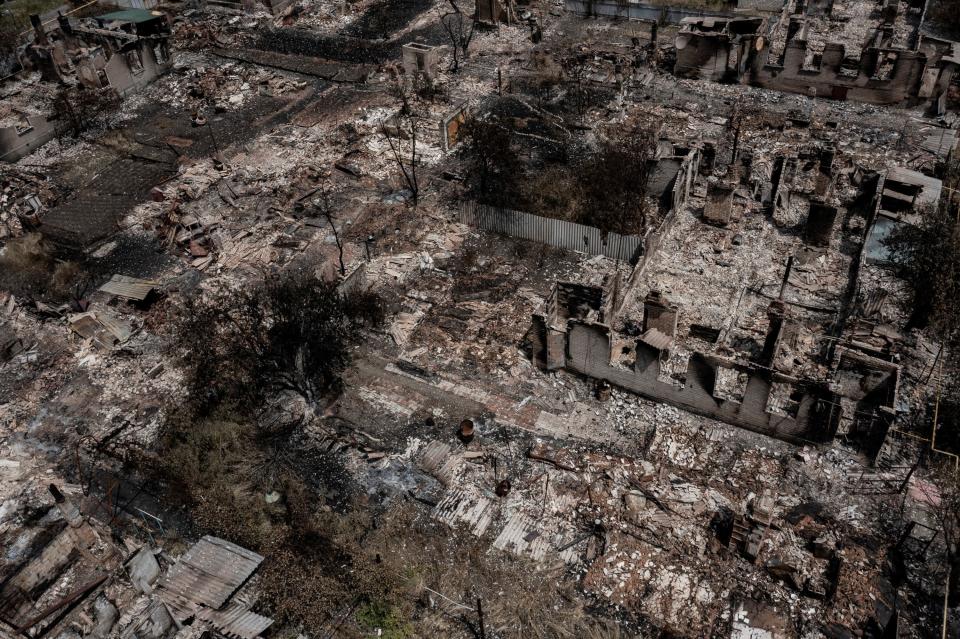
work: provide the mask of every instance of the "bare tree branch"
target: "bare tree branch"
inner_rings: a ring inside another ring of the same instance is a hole
[[[440,16],[440,22],[452,43],[453,61],[450,71],[455,72],[459,71],[460,60],[468,58],[468,49],[473,37],[476,23],[472,17],[466,17],[454,0],[447,0],[453,10]]]
[[[336,227],[332,200],[331,199],[331,191],[328,181],[323,181],[318,188],[318,196],[315,204],[318,211],[327,221],[331,228],[338,251],[339,263],[339,269],[341,276],[345,276],[346,272],[343,251],[343,244]]]
[[[412,105],[411,100],[406,88],[400,80],[395,79],[395,93],[400,101],[401,107],[398,113],[394,116],[395,126],[390,127],[382,120],[380,124],[380,130],[388,143],[392,156],[400,171],[404,181],[411,192],[414,206],[418,203],[419,187],[417,171],[417,127],[418,117]],[[409,161],[406,156],[401,140],[406,133],[411,141]]]

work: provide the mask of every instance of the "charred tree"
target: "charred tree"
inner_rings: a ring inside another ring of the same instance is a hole
[[[311,406],[316,407],[325,396],[338,392],[341,386],[341,374],[350,362],[350,346],[359,339],[363,327],[376,324],[383,318],[376,298],[351,299],[341,294],[334,284],[317,279],[307,270],[296,270],[241,289],[209,291],[206,297],[187,299],[173,333],[181,355],[192,405],[198,414],[206,414],[219,406],[229,406],[246,411],[257,410],[272,396],[290,391],[300,396]]]
[[[417,169],[417,130],[419,117],[412,98],[406,86],[399,79],[394,82],[394,92],[400,104],[398,112],[389,120],[380,122],[380,131],[389,146],[391,156],[404,182],[411,193],[412,203],[416,206],[419,195],[419,181]]]
[[[512,145],[511,132],[505,123],[497,116],[491,115],[485,118],[472,119],[465,123],[462,131],[466,143],[463,148],[464,158],[468,166],[469,182],[474,198],[483,203],[502,207],[511,205],[518,195],[525,171],[523,163]]]
[[[80,86],[64,86],[59,89],[53,99],[53,111],[61,122],[58,128],[61,134],[69,134],[73,137],[78,137],[85,131],[99,123],[107,115],[118,109],[122,99],[111,89],[96,90]]]
[[[327,182],[322,182],[318,188],[317,197],[314,201],[317,211],[327,222],[331,229],[338,252],[339,270],[341,276],[345,276],[346,272],[344,260],[343,243],[336,226],[336,219],[334,213],[334,205],[332,199],[332,194],[330,186]]]
[[[454,0],[448,0],[452,10],[442,15],[440,21],[451,43],[453,59],[450,71],[456,73],[459,69],[461,60],[468,58],[468,49],[473,37],[476,23],[473,17],[467,17]]]
[[[899,224],[883,242],[889,252],[889,260],[895,272],[910,284],[914,292],[914,297],[910,323],[914,327],[930,327],[937,338],[956,347],[960,333],[960,308],[955,304],[960,295],[960,231],[954,213],[945,203],[938,207],[925,212],[917,224]]]
[[[637,129],[616,135],[601,143],[599,149],[581,169],[581,179],[584,197],[580,220],[604,231],[622,234],[642,234],[648,223],[647,186],[650,164],[656,150],[656,139],[649,130]]]

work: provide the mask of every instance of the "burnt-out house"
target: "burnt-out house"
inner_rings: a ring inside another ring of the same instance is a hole
[[[165,13],[140,9],[126,9],[83,20],[73,21],[61,16],[54,31],[48,34],[39,24],[35,25],[35,39],[21,51],[21,59],[25,68],[39,70],[44,80],[64,83],[75,81],[87,87],[98,89],[110,88],[122,95],[147,85],[172,66],[169,47],[170,25]]]
[[[881,104],[895,104],[907,101],[935,101],[947,91],[960,65],[960,48],[957,43],[917,34],[917,46],[908,48],[890,38],[890,29],[880,25],[861,49],[855,50],[836,40],[831,31],[814,33],[812,24],[805,16],[791,16],[784,31],[762,18],[693,17],[683,19],[675,43],[677,53],[674,73],[679,76],[740,83],[781,91],[835,99]]]
[[[817,142],[786,150],[754,172],[751,152],[743,151],[731,166],[716,168],[721,175],[709,175],[709,162],[700,151],[685,177],[679,177],[656,244],[643,254],[621,303],[610,305],[604,301],[613,295],[606,286],[593,288],[559,283],[541,312],[534,315],[531,342],[534,363],[546,370],[564,369],[662,403],[788,441],[826,441],[833,438],[843,418],[855,414],[856,407],[843,401],[837,381],[838,361],[849,365],[853,356],[835,359],[824,346],[839,328],[837,311],[850,281],[853,256],[843,242],[862,243],[862,233],[843,227],[847,204],[836,191],[842,164],[833,145]],[[886,395],[870,394],[869,402],[880,397],[876,412],[885,419],[892,414],[898,387],[894,369]],[[773,252],[775,259],[757,261],[756,251]],[[870,430],[870,423],[844,429],[844,433]],[[875,432],[883,432],[878,416]]]
[[[60,15],[54,28],[49,30],[34,15],[34,39],[18,52],[24,70],[40,72],[43,82],[58,87],[77,86],[93,91],[110,91],[122,96],[146,86],[172,67],[169,41],[171,30],[167,15],[161,12],[138,9],[127,9],[77,21]],[[61,132],[67,124],[58,114],[33,112],[11,113],[3,121],[0,130],[0,160],[13,162],[31,153]]]
[[[779,56],[771,55],[770,42],[759,37],[753,39],[753,46],[746,48],[750,53],[749,72],[741,76],[741,81],[766,88],[836,99],[881,104],[893,104],[913,99],[920,101],[935,99],[945,92],[951,83],[960,62],[960,52],[956,43],[931,39],[923,42],[914,51],[895,46],[880,34],[857,54],[839,42],[827,42],[820,53],[811,54],[805,29],[802,24],[791,29],[794,33]]]
[[[762,362],[752,363],[703,350],[681,348],[684,367],[681,382],[664,376],[677,338],[678,308],[658,291],[648,294],[643,303],[643,331],[635,340],[626,340],[615,332],[603,311],[608,293],[604,288],[557,283],[542,312],[534,315],[532,333],[533,361],[546,370],[565,369],[695,413],[788,441],[830,440],[834,432],[839,411],[832,411],[836,399],[827,387],[780,371],[775,363],[792,328],[783,316],[782,306],[771,307],[769,327]],[[740,390],[734,397],[725,391],[724,376],[740,378]]]
[[[675,40],[677,55],[673,73],[682,77],[693,77],[718,81],[739,79],[747,69],[748,55],[753,36],[758,33],[765,21],[761,18],[739,18],[733,19],[713,17],[697,18],[690,17],[682,19],[680,30]]]

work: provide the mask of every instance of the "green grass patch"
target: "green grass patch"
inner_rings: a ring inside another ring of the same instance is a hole
[[[356,614],[356,619],[359,625],[371,631],[381,630],[381,639],[408,639],[413,637],[413,627],[403,616],[398,607],[386,605],[378,602],[371,602],[360,608]]]

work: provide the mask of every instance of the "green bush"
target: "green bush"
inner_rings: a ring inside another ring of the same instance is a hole
[[[407,639],[413,636],[413,627],[403,616],[401,611],[397,607],[383,604],[378,602],[370,602],[359,609],[356,615],[357,622],[363,627],[372,631],[381,630],[381,638],[386,639]]]

